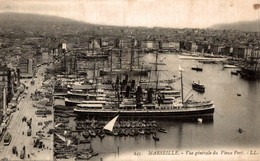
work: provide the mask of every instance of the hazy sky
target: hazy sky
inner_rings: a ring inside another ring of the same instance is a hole
[[[260,11],[259,6],[253,8],[254,4],[259,4],[260,0],[0,0],[0,12],[12,12],[35,13],[39,14],[52,15],[69,18],[91,23],[114,25],[141,26],[154,27],[152,26],[173,27],[208,27],[214,24],[223,23],[230,23],[240,21],[249,21],[259,19]]]

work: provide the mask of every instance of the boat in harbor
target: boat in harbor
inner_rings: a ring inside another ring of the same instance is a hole
[[[214,60],[200,60],[197,62],[205,64],[217,64],[215,63],[219,62],[221,61]]]
[[[151,71],[152,70],[148,68],[146,69],[137,69],[133,68],[132,70],[126,69],[113,69],[113,71],[109,70],[111,69],[104,70],[100,70],[100,72],[99,70],[100,76],[108,75],[112,75],[110,74],[115,75],[121,74],[124,75],[128,74],[131,75],[138,75],[147,76]]]
[[[223,68],[239,68],[239,67],[235,65],[225,64],[227,65],[223,65]]]
[[[90,139],[80,139],[79,142],[79,144],[86,144],[90,143]]]
[[[191,69],[197,71],[203,71],[203,68],[202,68],[197,65],[196,67],[192,67]]]
[[[103,128],[108,135],[112,135],[116,136],[121,135],[120,132],[121,131],[115,130],[112,129],[114,128],[115,124],[116,121],[119,116],[118,114],[116,117],[115,117],[104,126],[104,128]],[[105,136],[100,136],[101,139]]]
[[[105,134],[103,133],[99,133],[98,135],[100,139],[103,139],[105,136]]]
[[[236,71],[231,71],[231,74],[234,75],[238,75],[238,72]]]
[[[94,130],[90,130],[88,131],[90,136],[92,137],[96,137],[96,132]]]
[[[138,129],[138,133],[142,135],[146,134],[144,133],[146,132],[142,129]]]
[[[82,154],[76,157],[78,158],[76,159],[81,160],[88,160],[93,156],[90,154]]]
[[[4,137],[4,146],[8,146],[10,143],[12,139],[12,138],[11,134],[7,132],[7,133]]]
[[[158,131],[163,133],[167,133],[167,130],[163,128],[158,128]]]
[[[93,93],[95,92],[91,93],[86,93],[88,92],[80,93],[75,93],[68,91],[67,99],[66,97],[65,100],[65,106],[76,106],[78,104],[86,103],[86,102],[83,101],[87,101],[87,103],[94,103],[98,103],[95,101],[101,101],[101,103],[107,103],[105,102],[104,102],[106,95],[107,94],[101,93],[97,93],[99,92]]]
[[[251,56],[247,58],[244,65],[242,66],[241,71],[241,77],[251,80],[255,80],[260,78],[260,57],[258,55],[254,54],[251,55]]]
[[[153,133],[153,138],[155,141],[159,141],[159,138],[156,133],[154,135]]]
[[[89,135],[90,135],[88,131],[83,131],[82,136],[87,139],[88,137],[89,139]]]
[[[201,82],[195,83],[197,82],[193,82],[192,85],[192,89],[199,92],[204,93],[205,91],[205,86],[201,84],[199,83]]]

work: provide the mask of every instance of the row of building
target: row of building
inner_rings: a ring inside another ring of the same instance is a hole
[[[251,56],[252,55],[257,56],[255,57],[260,57],[259,51],[260,53],[260,51],[259,47],[247,46],[228,46],[224,44],[220,45],[202,43],[198,42],[181,41],[165,40],[137,40],[132,38],[126,39],[122,39],[118,38],[114,39],[104,38],[98,38],[100,39],[96,39],[89,42],[88,49],[92,49],[94,47],[95,49],[100,48],[116,47],[117,48],[131,48],[133,47],[137,49],[142,49],[146,51],[151,51],[159,49],[161,49],[165,51],[187,51],[192,52],[207,53],[216,55],[220,55],[231,56],[235,58],[246,58]],[[92,45],[93,43],[94,41],[94,45]]]
[[[19,82],[19,70],[15,70],[8,67],[6,66],[8,65],[0,65],[0,122],[1,122],[3,114],[5,113],[9,102],[11,102],[13,96],[16,91],[17,87],[20,85]]]

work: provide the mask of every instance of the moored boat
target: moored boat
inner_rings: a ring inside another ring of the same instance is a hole
[[[231,65],[227,64],[222,67],[224,68],[239,68],[239,67],[235,65]]]
[[[128,130],[126,129],[124,129],[123,131],[122,129],[124,136],[128,136],[129,134]]]
[[[142,135],[146,133],[145,132],[143,129],[138,129],[138,133]]]
[[[153,138],[155,141],[159,141],[159,138],[156,133],[154,135],[153,133]]]
[[[105,134],[104,133],[100,133],[97,135],[101,138],[99,139],[103,139],[105,136]]]
[[[92,137],[96,137],[96,132],[94,130],[90,130],[88,131],[90,136]]]
[[[167,130],[163,128],[158,128],[158,131],[163,133],[167,133]]]
[[[134,136],[134,132],[131,128],[131,130],[129,130],[129,134],[130,136]]]
[[[197,82],[193,82],[192,85],[192,89],[199,92],[204,93],[205,91],[205,86],[201,84],[199,83],[201,82],[195,83]]]
[[[113,71],[109,70],[100,70],[100,76],[108,75],[113,74],[111,75],[116,75],[121,73],[122,75],[126,74],[137,75],[147,76],[149,73],[150,71],[151,73],[151,69],[134,69],[134,68],[131,70],[117,69],[113,69]]]
[[[82,136],[87,139],[89,136],[90,135],[88,131],[83,131]]]
[[[190,69],[198,71],[203,71],[203,68],[202,68],[197,65],[196,67],[193,67]]]
[[[79,141],[80,144],[85,144],[90,143],[90,140],[88,139],[83,139],[85,140],[82,139],[80,140]]]
[[[113,133],[114,136],[118,136],[118,131],[116,130],[114,130]]]
[[[8,146],[10,143],[12,139],[12,138],[11,134],[7,132],[5,136],[4,137],[4,146]]]
[[[236,71],[231,71],[231,74],[234,75],[238,75],[238,72]]]
[[[88,160],[93,156],[90,154],[82,154],[78,156],[77,155],[77,159],[84,160]]]

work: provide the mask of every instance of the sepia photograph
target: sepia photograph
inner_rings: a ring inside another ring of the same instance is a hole
[[[0,0],[0,161],[16,161],[20,160],[33,161],[160,161],[223,161],[255,161],[260,160],[260,19],[260,0],[95,0]]]

